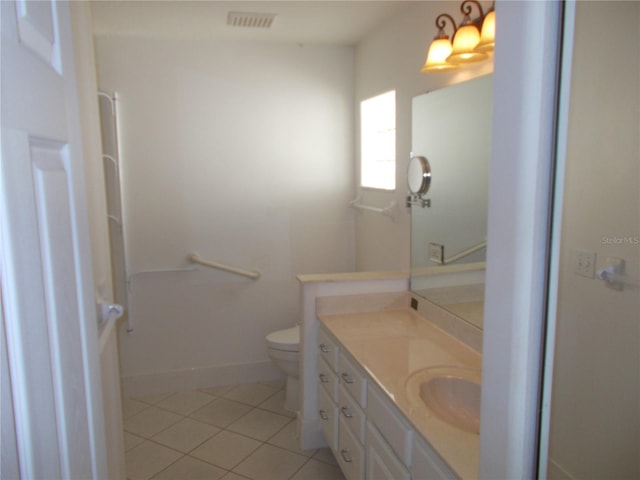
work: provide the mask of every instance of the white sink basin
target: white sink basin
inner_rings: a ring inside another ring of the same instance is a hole
[[[420,402],[442,420],[453,426],[470,433],[479,434],[481,375],[479,370],[461,367],[432,367],[417,371],[408,378],[405,386],[407,393],[414,404]]]

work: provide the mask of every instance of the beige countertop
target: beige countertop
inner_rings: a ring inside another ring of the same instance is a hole
[[[375,312],[319,315],[320,320],[356,361],[364,368],[381,390],[385,392],[415,429],[438,453],[447,464],[463,479],[477,478],[479,458],[479,435],[465,432],[444,422],[418,401],[409,397],[405,390],[405,383],[411,374],[426,367],[439,366],[459,366],[481,369],[481,355],[420,316],[411,309],[400,309]]]

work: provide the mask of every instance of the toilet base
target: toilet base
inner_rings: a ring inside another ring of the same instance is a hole
[[[296,411],[300,410],[299,399],[299,379],[288,375],[286,382],[285,398],[285,402],[284,407],[289,410]]]

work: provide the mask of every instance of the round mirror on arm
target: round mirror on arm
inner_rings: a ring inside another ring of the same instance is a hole
[[[431,169],[428,160],[422,156],[415,156],[410,159],[407,174],[409,192],[413,195],[422,196],[428,192],[431,181]]]

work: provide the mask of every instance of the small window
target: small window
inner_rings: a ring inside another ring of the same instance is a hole
[[[396,118],[395,91],[391,91],[363,101],[361,103],[361,186],[365,187],[388,190],[394,190],[396,177],[395,171],[396,139]]]

